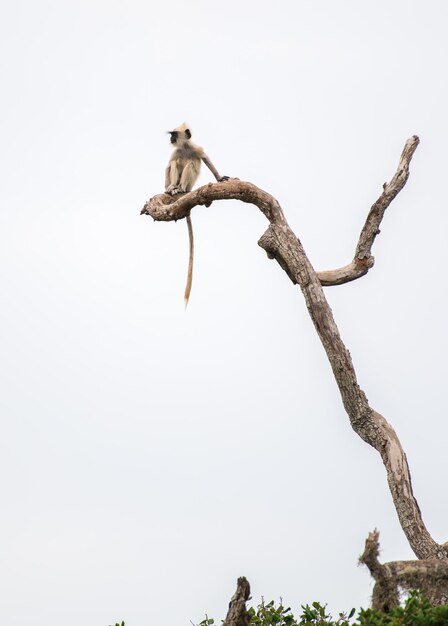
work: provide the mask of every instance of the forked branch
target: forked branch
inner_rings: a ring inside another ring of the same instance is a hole
[[[353,260],[349,265],[335,270],[323,271],[317,273],[322,285],[327,286],[337,285],[352,281],[365,275],[374,264],[374,257],[370,254],[376,236],[381,232],[379,228],[385,212],[392,201],[405,185],[409,176],[409,165],[420,139],[415,135],[408,139],[402,152],[397,170],[390,182],[383,185],[383,191],[379,198],[372,206],[360,235]]]
[[[367,566],[375,582],[372,597],[372,608],[382,611],[388,611],[399,604],[401,590],[407,592],[413,589],[419,589],[432,604],[448,604],[448,564],[447,560],[427,559],[412,561],[395,561],[382,564],[378,561],[379,551],[379,532],[375,530],[369,534],[365,544],[365,549],[359,560],[363,564]]]
[[[354,260],[350,266],[331,272],[315,272],[299,240],[289,226],[277,200],[251,183],[232,179],[226,182],[206,185],[182,196],[173,197],[161,194],[149,200],[141,211],[157,220],[167,221],[185,218],[194,206],[203,205],[208,206],[215,200],[237,199],[258,206],[269,222],[269,227],[259,241],[259,245],[267,252],[269,258],[276,259],[293,283],[300,286],[310,315],[327,355],[352,427],[359,436],[378,451],[386,468],[388,483],[401,526],[414,552],[419,559],[448,559],[448,548],[434,541],[424,525],[419,507],[413,493],[409,469],[404,451],[392,426],[378,413],[371,408],[364,393],[358,384],[351,357],[341,338],[321,285],[339,284],[361,277],[373,264],[371,249],[386,209],[405,184],[409,174],[409,163],[419,141],[415,135],[406,142],[397,171],[390,183],[384,185],[383,193],[371,208],[360,236]]]

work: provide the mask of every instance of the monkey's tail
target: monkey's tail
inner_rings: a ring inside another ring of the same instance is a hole
[[[187,281],[184,295],[185,307],[186,308],[188,304],[191,291],[193,274],[194,245],[194,241],[192,224],[191,219],[189,214],[186,218],[188,228],[189,242],[189,261],[188,268]]]

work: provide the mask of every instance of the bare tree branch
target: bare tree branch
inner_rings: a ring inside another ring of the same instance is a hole
[[[376,237],[380,232],[379,228],[385,212],[392,201],[405,185],[409,176],[409,170],[410,162],[419,143],[419,138],[415,135],[408,139],[402,152],[397,170],[391,181],[383,185],[383,192],[376,202],[372,205],[359,238],[354,258],[350,264],[339,269],[316,272],[323,286],[339,285],[354,280],[365,275],[374,264],[374,258],[371,254],[371,250]]]
[[[246,608],[246,602],[250,596],[250,587],[249,583],[245,577],[240,577],[237,581],[237,588],[234,595],[232,596],[226,618],[223,623],[223,626],[248,626],[250,620],[250,616]]]
[[[258,244],[267,252],[269,258],[276,259],[294,284],[298,284],[304,296],[307,308],[327,355],[352,427],[359,436],[378,451],[386,468],[388,483],[400,523],[412,549],[419,559],[448,559],[448,548],[434,541],[425,527],[418,504],[413,494],[411,479],[406,457],[394,429],[382,416],[371,408],[365,394],[359,386],[349,352],[343,342],[322,288],[322,274],[316,274],[299,240],[289,226],[277,200],[251,183],[232,179],[226,182],[206,185],[192,192],[173,198],[164,194],[156,196],[147,202],[141,211],[157,220],[169,221],[186,217],[194,206],[201,205],[209,206],[214,200],[235,199],[256,205],[271,223]],[[360,237],[355,256],[356,264],[365,263],[364,273],[373,262],[370,252],[385,210],[406,182],[409,172],[409,164],[419,140],[415,135],[406,142],[397,172],[390,183],[385,185],[383,193],[371,209]],[[339,280],[325,284],[340,284]]]

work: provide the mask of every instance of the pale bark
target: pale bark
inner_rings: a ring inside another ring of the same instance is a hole
[[[256,205],[269,220],[269,227],[259,240],[259,244],[266,252],[269,258],[276,259],[293,283],[300,286],[310,315],[327,355],[352,427],[359,436],[378,451],[386,468],[388,483],[400,523],[412,549],[419,559],[448,559],[448,547],[439,544],[431,537],[424,524],[420,510],[413,493],[411,479],[406,457],[396,433],[390,424],[370,406],[364,392],[359,387],[350,354],[341,338],[330,307],[325,297],[322,285],[336,285],[362,277],[374,263],[371,250],[386,209],[405,184],[409,174],[409,163],[418,144],[418,137],[413,136],[406,143],[402,153],[397,171],[389,183],[384,184],[382,194],[372,206],[360,235],[353,262],[344,268],[316,273],[303,249],[301,242],[290,228],[277,200],[251,183],[233,179],[220,183],[209,184],[181,196],[173,197],[163,194],[153,197],[146,203],[141,212],[152,216],[155,220],[170,221],[186,217],[193,207],[200,205],[208,206],[215,200],[236,199]]]
[[[413,135],[406,143],[402,152],[397,170],[391,181],[384,183],[382,193],[376,202],[372,205],[361,233],[355,252],[354,258],[350,264],[339,269],[317,272],[322,285],[327,286],[336,285],[355,280],[365,275],[374,264],[374,257],[370,254],[376,236],[380,233],[379,227],[386,210],[392,201],[405,185],[409,176],[409,166],[413,155],[419,143],[419,138]]]

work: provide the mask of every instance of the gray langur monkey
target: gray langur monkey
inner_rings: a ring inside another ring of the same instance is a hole
[[[165,171],[165,192],[173,196],[179,194],[191,191],[200,173],[201,161],[203,161],[213,174],[218,182],[221,182],[229,179],[229,177],[220,175],[202,148],[194,144],[190,141],[191,137],[191,132],[187,124],[184,123],[172,131],[168,131],[170,135],[170,140],[174,148],[167,167]],[[191,292],[193,268],[194,242],[192,225],[190,215],[187,215],[187,222],[189,237],[189,262],[187,280],[184,296],[185,306],[187,306]]]

